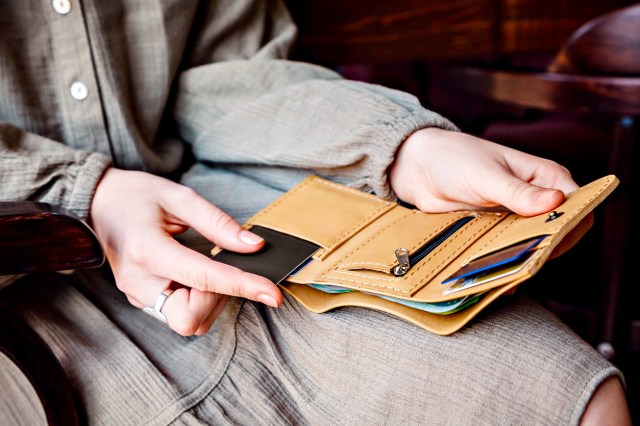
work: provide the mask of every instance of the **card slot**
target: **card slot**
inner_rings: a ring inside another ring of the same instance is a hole
[[[500,224],[483,236],[480,243],[475,250],[467,255],[462,261],[463,265],[467,263],[525,241],[548,235],[549,237],[540,243],[540,248],[550,244],[557,230],[553,227],[546,224],[540,225],[540,222],[544,223],[545,217],[538,216],[527,218],[517,215],[510,215]]]
[[[473,275],[477,275],[489,270],[497,268],[516,261],[527,254],[537,249],[545,247],[542,243],[549,235],[543,236],[525,240],[512,245],[505,248],[493,251],[480,257],[475,258],[465,264],[455,273],[440,283],[444,285],[460,278],[468,277]]]
[[[535,274],[545,262],[547,256],[544,250],[537,249],[529,253],[520,261],[498,269],[487,274],[486,280],[482,279],[477,282],[471,279],[467,286],[458,289],[450,290],[455,287],[455,282],[445,286],[441,286],[442,296],[438,298],[440,300],[444,298],[448,300],[462,297],[484,292],[489,290],[498,288],[508,284],[520,283],[524,281]]]
[[[504,224],[508,224],[510,217],[507,217],[504,222],[500,223],[484,236],[471,245],[445,268],[440,271],[430,282],[413,295],[414,300],[425,302],[430,302],[447,300],[476,292],[498,287],[513,281],[519,281],[532,275],[542,265],[549,255],[555,240],[552,236],[541,235],[518,241],[506,247],[494,248],[490,251],[480,251],[486,244],[486,237],[501,229]],[[515,249],[517,243],[525,246],[535,244],[526,253],[531,253],[530,260],[522,269],[500,278],[496,278],[479,285],[453,293],[443,291],[452,283],[446,280],[458,274],[471,263],[480,262],[511,248]],[[534,244],[537,239],[538,243]]]

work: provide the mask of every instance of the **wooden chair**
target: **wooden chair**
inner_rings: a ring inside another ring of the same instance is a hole
[[[605,207],[602,255],[607,281],[603,296],[601,342],[597,348],[607,359],[615,355],[614,344],[629,337],[618,335],[622,299],[625,291],[630,292],[630,286],[624,275],[630,265],[630,234],[632,227],[631,208],[632,184],[637,177],[633,175],[633,160],[635,144],[638,139],[638,119],[640,115],[640,5],[633,5],[604,15],[590,21],[574,32],[545,70],[538,72],[523,72],[485,67],[453,65],[439,72],[435,83],[456,92],[506,104],[545,111],[562,112],[586,112],[608,118],[615,123],[609,149],[608,168],[621,179],[622,184]]]
[[[0,205],[0,275],[12,275],[83,268],[100,266],[104,261],[104,256],[98,240],[89,226],[71,213],[45,203],[26,202],[2,203]],[[74,397],[63,369],[47,345],[27,323],[6,307],[0,307],[0,351],[23,373],[37,395],[49,425],[77,425],[82,423],[82,408]]]

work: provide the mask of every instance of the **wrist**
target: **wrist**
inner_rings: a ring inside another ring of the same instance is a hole
[[[415,198],[414,189],[416,185],[415,180],[420,178],[420,170],[416,163],[417,158],[425,157],[426,151],[430,152],[435,149],[439,141],[445,140],[447,134],[453,132],[437,127],[428,127],[417,130],[407,137],[398,148],[396,152],[395,158],[388,170],[388,174],[390,186],[399,199],[411,204],[415,204]]]

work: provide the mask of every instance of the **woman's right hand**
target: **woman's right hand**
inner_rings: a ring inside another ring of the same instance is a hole
[[[152,306],[162,291],[170,287],[174,292],[166,301],[162,309],[169,326],[180,335],[201,335],[207,332],[223,308],[227,295],[241,297],[261,302],[276,308],[282,303],[282,295],[279,289],[267,279],[215,261],[178,243],[173,237],[191,227],[215,244],[232,251],[244,253],[256,252],[265,242],[258,236],[244,229],[230,217],[189,188],[165,179],[144,172],[126,171],[112,168],[107,171],[99,183],[92,202],[90,220],[111,266],[118,288],[125,293],[130,303],[139,308]]]

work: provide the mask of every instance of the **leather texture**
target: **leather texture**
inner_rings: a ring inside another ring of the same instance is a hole
[[[610,174],[567,195],[564,203],[556,210],[557,216],[551,221],[548,214],[526,217],[506,212],[461,211],[436,214],[425,213],[313,176],[309,177],[256,215],[244,225],[248,228],[257,225],[289,234],[317,244],[321,247],[307,266],[280,285],[309,310],[320,313],[343,306],[359,306],[381,310],[398,316],[434,333],[446,335],[457,331],[498,297],[532,276],[540,269],[560,241],[591,211],[611,193],[618,183],[618,179]],[[511,275],[450,294],[442,293],[448,287],[440,283],[471,261],[528,239],[548,235],[537,247],[524,267]],[[419,302],[436,303],[484,292],[480,301],[458,312],[447,315],[432,314],[383,299],[379,295]],[[433,250],[412,265],[404,276],[395,276],[393,270],[399,264],[394,251],[399,248],[405,248],[411,256],[442,236],[443,232],[463,218],[472,218],[455,232],[440,242]],[[357,290],[349,293],[331,294],[314,289],[306,284],[324,284]]]

